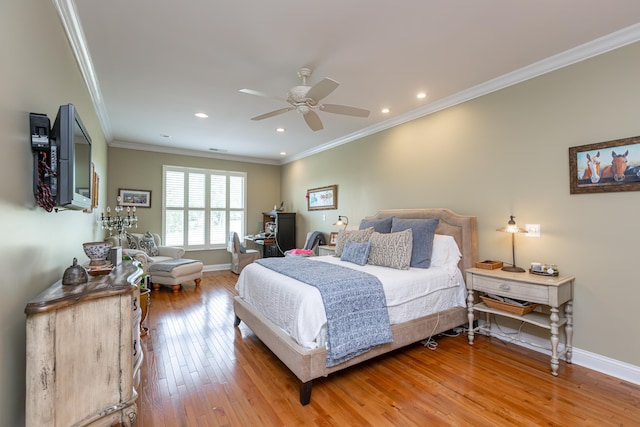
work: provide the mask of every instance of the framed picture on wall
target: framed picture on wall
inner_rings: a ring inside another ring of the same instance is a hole
[[[308,210],[314,210],[337,209],[337,185],[309,189],[307,192]]]
[[[123,206],[141,207],[148,208],[151,206],[151,191],[143,190],[139,190],[119,189],[120,205]]]
[[[629,191],[640,191],[640,136],[628,138],[573,147],[569,147],[570,190],[570,194]]]

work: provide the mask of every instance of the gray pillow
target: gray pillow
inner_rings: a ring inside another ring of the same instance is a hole
[[[393,218],[392,227],[392,232],[396,232],[408,229],[412,229],[413,238],[413,242],[411,260],[411,267],[422,268],[430,268],[434,236],[440,219],[403,219]]]
[[[384,233],[389,233],[391,232],[393,216],[392,217],[376,220],[362,219],[360,223],[359,228],[361,230],[371,227],[373,227],[375,232]]]
[[[364,242],[368,241],[370,236],[373,231],[373,227],[362,230],[341,230],[337,237],[335,251],[336,256],[341,256],[346,241],[350,240],[357,242]]]
[[[369,264],[405,270],[410,267],[412,248],[412,233],[410,229],[395,233],[380,233],[374,232],[369,239],[371,246],[367,263]]]
[[[367,262],[371,246],[371,242],[362,242],[360,243],[349,240],[350,241],[346,241],[340,259],[344,261],[350,262],[361,266],[366,264]]]

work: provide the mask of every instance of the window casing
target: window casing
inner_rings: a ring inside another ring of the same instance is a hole
[[[230,230],[244,237],[246,226],[246,173],[240,172],[213,170],[163,165],[163,228],[164,244],[170,246],[181,246],[188,250],[215,249],[225,248]]]

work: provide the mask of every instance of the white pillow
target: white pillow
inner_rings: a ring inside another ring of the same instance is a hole
[[[431,266],[440,267],[452,264],[456,267],[461,257],[461,253],[454,238],[448,235],[442,235],[436,234],[434,237],[432,254],[431,259]]]

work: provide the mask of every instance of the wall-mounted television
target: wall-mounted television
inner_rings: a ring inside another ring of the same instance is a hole
[[[49,210],[55,205],[56,211],[60,208],[82,210],[91,208],[92,175],[91,164],[91,139],[78,113],[73,104],[60,105],[53,127],[49,132],[48,125],[49,121],[46,115],[32,113],[30,117],[31,121],[32,147],[34,154],[34,193],[39,204]],[[50,170],[45,173],[41,172],[43,161]]]
[[[52,129],[52,137],[57,148],[57,166],[58,184],[56,201],[59,207],[75,209],[91,209],[91,139],[78,113],[73,104],[66,104],[59,107],[58,113]]]

